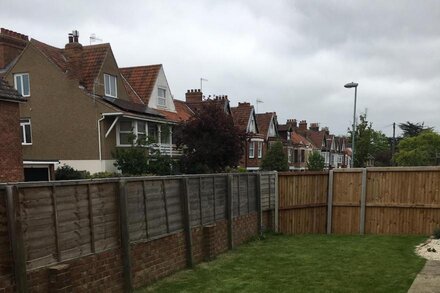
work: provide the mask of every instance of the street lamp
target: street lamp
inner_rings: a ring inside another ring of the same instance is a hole
[[[344,85],[345,88],[355,88],[354,103],[353,123],[352,138],[352,156],[351,165],[352,169],[354,167],[355,149],[355,141],[356,123],[356,107],[357,95],[357,91],[358,83],[351,82]]]

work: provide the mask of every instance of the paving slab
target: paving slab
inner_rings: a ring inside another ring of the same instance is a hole
[[[428,260],[422,270],[417,276],[412,285],[408,291],[408,293],[440,293],[440,261],[436,260]]]

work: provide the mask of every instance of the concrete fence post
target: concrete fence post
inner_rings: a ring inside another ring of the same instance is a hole
[[[233,201],[233,175],[229,174],[227,178],[227,192],[226,211],[228,230],[227,228],[228,234],[228,247],[229,249],[233,249]]]
[[[329,171],[328,184],[327,203],[327,234],[331,234],[332,230],[332,217],[333,197],[333,183],[334,171],[332,170]]]
[[[274,188],[275,192],[274,193],[274,219],[274,228],[275,232],[279,233],[279,198],[278,189],[279,191],[278,182],[278,174],[279,173],[275,172],[275,184]]]
[[[126,292],[132,292],[133,290],[132,263],[131,261],[130,246],[129,230],[128,223],[128,206],[126,188],[126,180],[120,180],[118,188],[120,216],[120,224],[121,242],[122,256],[123,268],[124,290]]]
[[[366,210],[366,198],[367,178],[367,170],[365,167],[362,171],[362,185],[361,189],[360,206],[360,222],[359,220],[360,226],[360,235],[364,235],[365,234],[365,230]]]
[[[21,217],[19,201],[19,196],[17,187],[8,185],[6,188],[6,201],[8,224],[8,229],[9,233],[10,243],[12,250],[13,261],[15,282],[16,286],[17,292],[28,292],[27,278],[26,271],[26,264],[24,246],[23,235],[21,223]]]
[[[189,178],[182,178],[181,184],[182,204],[182,215],[186,246],[186,251],[187,267],[191,269],[194,265],[193,255],[192,246],[193,248],[192,241],[191,221],[190,212],[190,205],[188,188],[189,182],[188,184]]]

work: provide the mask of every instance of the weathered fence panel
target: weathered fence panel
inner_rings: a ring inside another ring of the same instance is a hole
[[[326,228],[327,189],[328,181],[328,177],[326,172],[317,172],[313,173],[279,173],[279,208],[280,230],[284,233],[294,234],[317,233],[324,233]]]
[[[6,199],[6,193],[5,189],[0,188],[0,287],[6,287],[10,281],[12,274],[13,267],[12,266],[12,256],[10,248],[10,244],[8,230],[7,214]]]

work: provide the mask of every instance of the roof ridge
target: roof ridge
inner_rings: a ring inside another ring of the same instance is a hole
[[[120,69],[128,69],[143,68],[148,67],[159,66],[163,66],[163,64],[153,64],[149,65],[142,65],[134,66],[124,67],[120,67]]]

